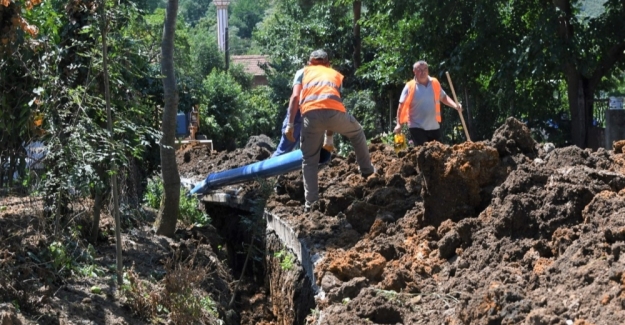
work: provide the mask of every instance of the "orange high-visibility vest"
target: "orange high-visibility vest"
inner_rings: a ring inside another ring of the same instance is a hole
[[[409,117],[410,105],[412,101],[416,88],[416,81],[413,79],[407,83],[408,87],[408,93],[401,107],[399,117],[399,123],[401,124],[408,123]],[[434,92],[434,96],[436,113],[436,119],[438,123],[441,123],[440,100],[440,92],[441,88],[440,83],[436,78],[431,78],[432,87]]]
[[[318,109],[331,109],[346,112],[345,108],[342,102],[339,91],[344,77],[339,72],[327,67],[318,65],[304,67],[302,86],[302,90],[300,94],[300,108],[302,116],[307,112]]]

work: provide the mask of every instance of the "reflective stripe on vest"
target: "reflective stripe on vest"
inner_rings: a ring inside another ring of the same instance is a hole
[[[416,81],[413,79],[407,83],[408,87],[408,94],[403,102],[400,110],[399,123],[401,124],[408,123],[409,121],[410,105],[413,99],[416,87]],[[439,124],[442,121],[440,107],[440,93],[441,89],[440,82],[435,78],[430,78],[434,95],[435,107],[436,119]]]
[[[300,94],[300,108],[302,115],[309,111],[319,109],[329,109],[338,110],[344,112],[346,111],[342,102],[339,90],[342,83],[343,77],[340,73],[330,68],[323,66],[308,66],[304,68],[302,84],[302,90]]]

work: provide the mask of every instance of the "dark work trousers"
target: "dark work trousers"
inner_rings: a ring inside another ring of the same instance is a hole
[[[419,128],[409,128],[410,134],[415,146],[420,146],[427,142],[433,141],[437,141],[441,142],[441,134],[440,129],[430,130],[426,130]]]

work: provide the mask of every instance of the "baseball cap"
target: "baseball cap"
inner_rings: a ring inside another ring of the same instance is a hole
[[[317,49],[310,54],[310,60],[324,60],[324,61],[328,59],[328,55],[325,51],[321,49]]]

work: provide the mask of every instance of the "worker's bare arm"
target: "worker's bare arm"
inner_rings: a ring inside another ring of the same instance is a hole
[[[302,85],[298,84],[293,86],[293,89],[292,94],[289,101],[289,123],[293,125],[297,111],[299,108],[300,93],[302,89]]]
[[[459,111],[462,111],[462,107],[459,103],[455,103],[449,96],[444,96],[441,100],[444,104]]]
[[[401,132],[400,116],[401,112],[402,104],[401,102],[398,106],[397,111],[397,118],[396,116],[397,121],[395,122],[397,122],[396,126],[393,131],[398,134]]]

